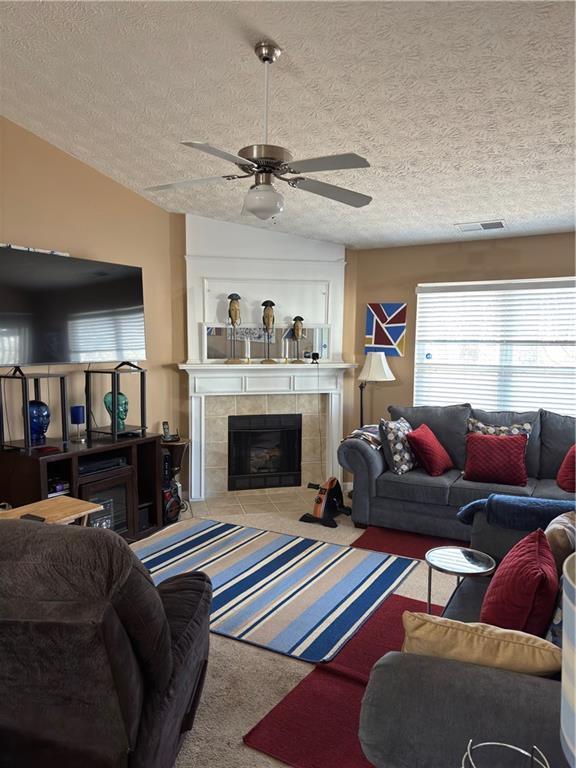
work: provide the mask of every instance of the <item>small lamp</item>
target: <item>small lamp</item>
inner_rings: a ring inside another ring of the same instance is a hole
[[[576,765],[576,553],[572,553],[564,562],[563,573],[563,600],[562,615],[563,627],[562,650],[561,728],[561,744],[566,758],[570,766]]]
[[[85,443],[86,439],[80,435],[80,425],[85,424],[85,407],[82,405],[76,405],[70,407],[70,419],[72,424],[76,425],[76,436],[72,438],[72,442],[79,443]]]
[[[364,425],[363,398],[365,386],[369,382],[391,381],[396,379],[388,365],[385,354],[381,352],[368,352],[365,363],[358,377],[359,381],[360,395],[360,428]]]

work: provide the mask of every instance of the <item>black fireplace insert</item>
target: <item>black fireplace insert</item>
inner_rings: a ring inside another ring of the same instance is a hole
[[[228,416],[228,491],[297,486],[301,486],[301,448],[302,418],[301,414],[280,414],[270,415]]]

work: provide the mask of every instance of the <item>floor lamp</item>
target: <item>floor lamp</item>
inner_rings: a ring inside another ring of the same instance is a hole
[[[389,367],[385,354],[381,352],[368,352],[365,363],[358,377],[359,381],[360,397],[360,427],[364,426],[364,415],[363,402],[364,390],[368,382],[372,382],[391,381],[396,379]]]

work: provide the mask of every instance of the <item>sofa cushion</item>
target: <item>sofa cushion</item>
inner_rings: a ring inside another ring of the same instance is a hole
[[[526,450],[526,464],[527,472],[530,477],[538,477],[540,454],[541,422],[539,411],[528,411],[524,412],[506,411],[486,411],[482,409],[472,408],[471,417],[487,425],[510,426],[513,424],[530,424],[531,428]]]
[[[555,479],[542,479],[537,481],[532,495],[537,498],[560,500],[574,501],[575,497],[573,493],[565,491],[559,487]]]
[[[408,441],[419,463],[430,476],[439,476],[453,468],[453,463],[449,455],[432,431],[425,423],[416,429],[406,435]]]
[[[570,416],[561,415],[544,409],[541,413],[541,443],[539,477],[546,479],[555,479],[568,450],[575,443],[576,419]]]
[[[522,434],[506,436],[470,433],[466,439],[467,452],[464,478],[471,481],[524,486],[527,482],[527,475],[525,461],[525,455],[527,440],[527,434]]]
[[[486,592],[482,606],[480,618],[482,622],[509,629],[513,629],[538,635],[544,635],[550,623],[555,606],[559,582],[556,565],[546,537],[543,530],[539,529],[530,533],[511,549],[499,565]]]
[[[388,410],[391,415],[392,419],[405,418],[414,429],[425,423],[432,430],[449,454],[456,468],[463,469],[465,462],[465,455],[466,451],[465,442],[467,431],[467,421],[471,413],[471,406],[467,404],[445,406],[422,406],[410,407],[390,406]]]
[[[556,478],[557,484],[561,489],[569,493],[574,493],[576,490],[576,445],[573,445],[568,451],[561,465]]]
[[[427,614],[405,611],[403,615],[403,623],[405,635],[402,652],[451,659],[463,662],[513,671],[519,673],[550,677],[560,673],[562,664],[562,653],[559,648],[546,640],[524,632],[506,629],[482,623],[467,623]]]
[[[537,483],[536,479],[532,478],[527,478],[527,484],[523,486],[516,486],[500,484],[469,481],[461,477],[451,486],[449,496],[449,503],[451,506],[460,507],[479,499],[483,499],[494,493],[518,496],[536,496],[535,490]]]
[[[399,476],[390,472],[383,473],[376,481],[376,496],[404,501],[417,502],[426,504],[447,505],[450,487],[460,475],[460,471],[452,469],[440,476],[430,476],[423,468],[418,468]]]

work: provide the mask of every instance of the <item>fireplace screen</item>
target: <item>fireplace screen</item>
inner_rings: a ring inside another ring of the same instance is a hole
[[[301,482],[301,414],[281,414],[277,415],[247,416],[229,416],[228,490],[245,490],[263,488],[300,486]]]

